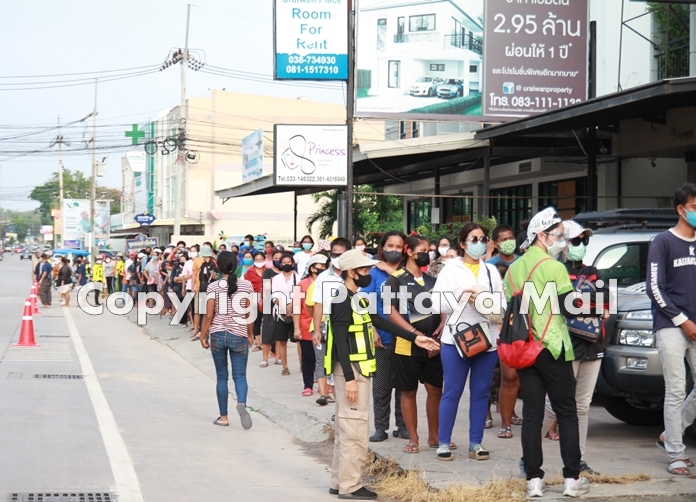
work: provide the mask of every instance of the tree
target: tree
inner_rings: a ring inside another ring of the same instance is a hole
[[[659,78],[671,78],[689,76],[689,36],[690,32],[689,21],[689,7],[685,5],[648,2],[647,11],[651,13],[658,32],[662,35],[655,41],[658,45],[659,54],[657,54],[658,72]]]
[[[37,212],[33,210],[25,211],[17,211],[7,210],[6,214],[9,222],[8,226],[14,229],[12,233],[16,233],[19,241],[23,241],[29,233],[34,236],[39,235],[41,220]],[[6,226],[5,231],[8,231]]]
[[[377,188],[371,185],[361,185],[355,187],[355,191],[353,203],[353,229],[355,236],[363,236],[370,232],[385,232],[389,230],[403,230],[403,202],[402,197],[386,195],[376,195],[376,193],[383,193],[383,188]],[[338,205],[337,200],[338,190],[332,190],[314,194],[314,201],[320,204],[316,212],[311,215],[305,223],[309,232],[315,224],[319,224],[319,231],[320,237],[325,238],[331,236],[333,225],[337,218]]]
[[[41,218],[42,224],[52,224],[53,220],[51,214],[52,209],[58,208],[59,202],[59,173],[55,172],[50,179],[43,184],[35,187],[30,194],[29,198],[41,203],[37,210]],[[70,199],[88,199],[91,191],[91,177],[87,177],[80,171],[72,171],[63,168],[64,197]],[[121,200],[120,191],[117,189],[102,187],[97,184],[96,190],[97,198],[111,199],[111,205],[110,214],[116,214],[120,212]]]

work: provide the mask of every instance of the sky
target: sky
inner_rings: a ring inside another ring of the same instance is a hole
[[[106,158],[106,176],[97,180],[100,184],[120,189],[121,158],[131,141],[124,134],[134,124],[141,124],[166,109],[178,106],[181,94],[179,64],[157,72],[172,48],[184,47],[187,2],[178,0],[121,0],[114,2],[88,0],[25,0],[18,2],[3,2],[0,46],[4,47],[0,73],[0,208],[25,211],[39,206],[27,197],[34,186],[45,183],[58,168],[58,146],[48,147],[58,134],[57,121],[73,124],[60,130],[65,141],[72,143],[63,147],[64,168],[91,173],[91,145],[85,142],[92,138],[92,120],[74,123],[91,113],[94,105],[94,77],[103,79],[97,90],[97,159]],[[344,103],[344,96],[340,84],[304,85],[272,82],[273,56],[272,0],[198,0],[191,6],[189,49],[207,64],[203,69],[210,71],[210,66],[236,71],[243,78],[188,71],[188,97],[206,96],[212,88],[291,98],[303,97],[315,101]]]

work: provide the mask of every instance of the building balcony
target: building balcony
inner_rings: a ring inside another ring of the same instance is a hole
[[[471,51],[482,56],[482,42],[476,38],[471,34],[463,35],[445,35],[440,32],[427,31],[429,32],[403,33],[394,34],[393,44],[427,44],[442,49],[462,49]]]

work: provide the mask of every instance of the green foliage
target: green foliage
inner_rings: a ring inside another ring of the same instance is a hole
[[[455,98],[408,111],[410,113],[437,114],[465,114],[466,110],[481,103],[481,97],[480,93],[473,93],[465,97]]]
[[[416,229],[416,232],[426,238],[432,243],[436,243],[441,238],[446,237],[454,244],[458,242],[459,232],[466,223],[449,223],[440,225],[438,230],[433,230],[433,228],[429,226],[421,226]],[[498,225],[497,221],[494,216],[488,217],[483,216],[476,219],[476,223],[480,224],[485,229],[488,236],[492,235],[492,230]]]
[[[656,26],[656,31],[662,35],[656,41],[660,55],[657,59],[659,78],[670,78],[687,76],[689,63],[689,32],[690,14],[688,5],[678,4],[669,4],[649,2],[646,10],[651,13]],[[665,69],[665,60],[667,64]]]
[[[39,235],[41,220],[39,214],[35,211],[16,211],[8,210],[5,212],[10,225],[12,225],[16,228],[14,233],[17,233],[18,241],[23,241],[29,233],[30,234],[35,236]]]
[[[403,202],[402,197],[361,193],[354,193],[353,208],[353,228],[355,236],[364,236],[370,232],[385,232],[391,230],[403,230]],[[313,195],[315,202],[319,203],[318,209],[306,220],[306,227],[310,232],[315,223],[319,225],[319,236],[325,238],[332,235],[332,227],[337,218],[337,200],[338,190],[332,190],[318,193]],[[355,192],[371,192],[382,193],[384,188],[377,188],[370,185],[355,186]]]
[[[59,175],[56,171],[49,180],[42,184],[35,187],[30,194],[29,198],[40,203],[38,210],[42,224],[52,224],[51,209],[58,208],[59,202]],[[69,199],[86,199],[90,197],[91,183],[91,177],[85,177],[81,171],[71,171],[68,169],[63,169],[64,198]],[[116,189],[104,187],[97,185],[96,190],[97,198],[111,199],[110,214],[117,214],[121,212],[121,198],[120,191]]]
[[[648,2],[647,11],[652,13],[658,32],[665,35],[669,32],[669,39],[674,40],[689,35],[689,20],[690,14],[688,5],[679,4],[668,4],[652,2]],[[668,13],[670,5],[673,11]]]

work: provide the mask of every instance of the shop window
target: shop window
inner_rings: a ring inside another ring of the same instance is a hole
[[[564,219],[570,219],[577,214],[587,210],[587,177],[575,178],[577,179],[552,181],[539,184],[539,210],[551,206],[555,207],[558,211],[560,217]]]
[[[419,200],[413,200],[408,202],[407,227],[408,232],[410,232],[421,226],[425,226],[429,228],[431,224],[431,210],[432,204],[430,199],[426,200],[423,199]]]
[[[498,224],[503,224],[511,226],[516,232],[520,232],[520,222],[526,219],[530,219],[532,215],[532,184],[519,186],[490,190],[490,215],[496,217]]]
[[[473,209],[471,194],[466,194],[459,198],[441,198],[442,216],[441,222],[446,224],[450,223],[457,224],[462,224],[472,221]]]

